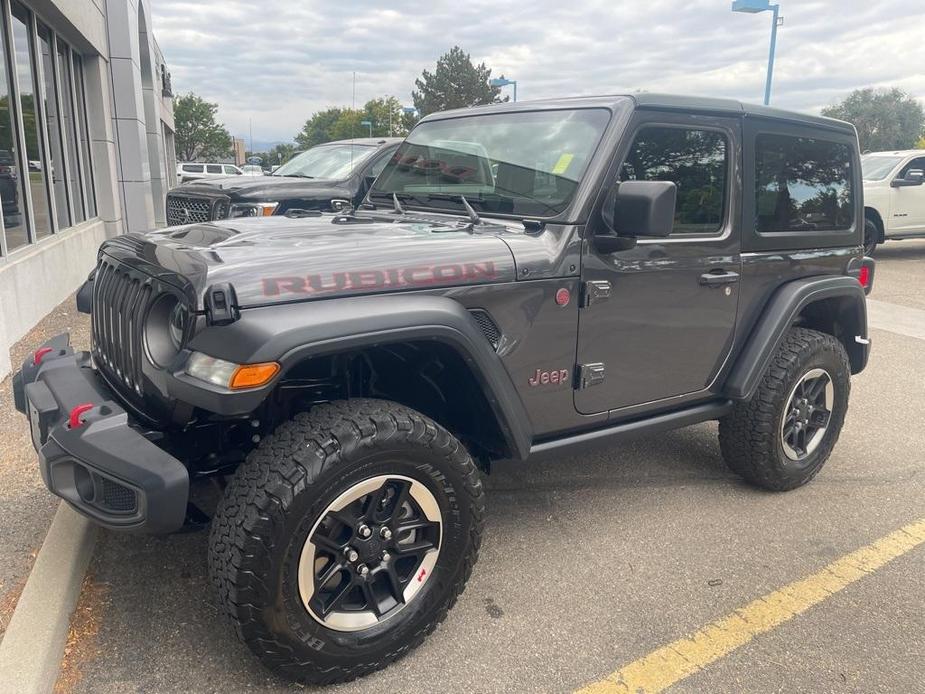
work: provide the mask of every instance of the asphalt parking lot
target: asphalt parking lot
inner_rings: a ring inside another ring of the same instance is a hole
[[[874,351],[868,370],[853,380],[850,412],[838,446],[823,472],[807,487],[781,495],[750,489],[723,467],[713,423],[542,463],[500,464],[487,480],[489,516],[481,557],[464,595],[446,621],[420,649],[384,671],[329,692],[568,692],[598,681],[670,643],[726,617],[757,598],[812,574],[844,556],[925,517],[925,341],[899,332],[891,319],[876,320],[872,311]],[[77,611],[58,689],[62,692],[270,692],[299,690],[266,672],[236,640],[214,605],[205,567],[205,533],[155,538],[102,533]],[[681,680],[671,692],[925,692],[925,546],[919,545]],[[902,315],[914,322],[925,312],[925,242],[892,243],[879,251],[874,299],[912,311]]]

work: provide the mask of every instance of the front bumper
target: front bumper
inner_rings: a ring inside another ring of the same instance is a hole
[[[185,519],[189,492],[189,474],[181,462],[154,444],[150,439],[157,432],[145,432],[121,406],[91,362],[89,352],[73,352],[66,333],[45,343],[36,353],[40,358],[29,358],[13,379],[14,405],[29,418],[33,444],[38,454],[42,477],[49,490],[101,525],[111,529],[155,533],[169,533],[182,528]],[[69,421],[77,406],[87,409],[79,417],[80,425],[72,427]]]

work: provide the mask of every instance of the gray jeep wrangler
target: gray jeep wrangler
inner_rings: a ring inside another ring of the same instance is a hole
[[[846,416],[850,376],[864,369],[869,350],[865,300],[875,265],[861,253],[864,218],[857,136],[847,123],[723,101],[643,94],[496,105],[431,115],[422,120],[390,160],[359,208],[295,218],[234,219],[124,236],[106,242],[77,304],[92,315],[92,350],[75,353],[64,334],[39,348],[14,378],[16,406],[27,415],[48,489],[106,528],[164,533],[210,524],[209,568],[219,597],[238,634],[268,666],[294,680],[322,683],[344,681],[381,668],[414,648],[439,624],[462,591],[478,555],[485,509],[481,476],[495,460],[554,456],[571,449],[718,419],[720,449],[729,467],[756,486],[789,490],[813,479],[831,454]],[[208,479],[224,486],[216,509],[199,502],[198,491]]]

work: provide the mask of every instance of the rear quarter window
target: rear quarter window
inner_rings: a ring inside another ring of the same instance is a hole
[[[854,222],[855,207],[851,148],[847,144],[807,137],[800,137],[778,134],[759,134],[756,139],[755,160],[755,222],[758,233],[837,231],[850,229]]]
[[[191,173],[202,173],[204,170],[204,166],[200,164],[201,165],[189,164],[185,164],[182,168],[184,172]]]

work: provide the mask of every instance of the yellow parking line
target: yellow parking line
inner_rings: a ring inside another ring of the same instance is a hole
[[[770,631],[921,544],[925,543],[925,519],[921,519],[835,561],[813,574],[757,599],[727,616],[709,624],[692,635],[669,644],[625,666],[604,679],[581,688],[577,694],[652,694],[663,691],[751,641],[755,636]]]

